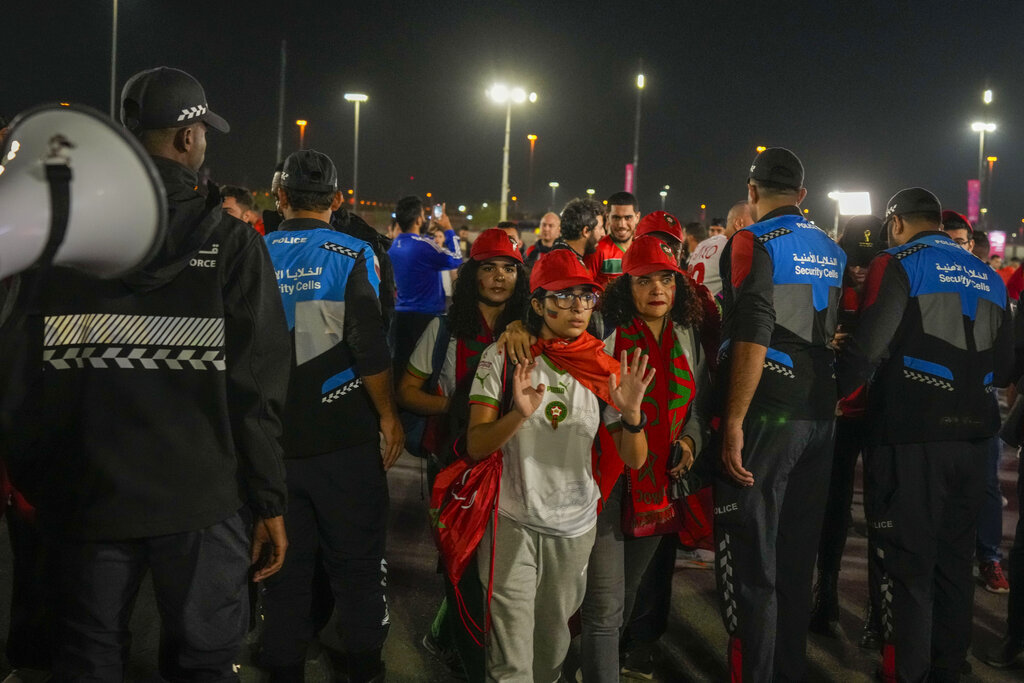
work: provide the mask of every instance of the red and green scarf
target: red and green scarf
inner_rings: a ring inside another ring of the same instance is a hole
[[[674,505],[666,494],[669,481],[668,466],[672,443],[680,437],[695,391],[695,380],[683,350],[675,335],[672,321],[667,321],[660,340],[656,340],[646,323],[637,317],[628,326],[616,328],[615,356],[620,358],[622,350],[632,354],[634,348],[639,348],[648,355],[649,364],[657,370],[641,406],[648,420],[645,429],[649,454],[644,465],[638,470],[629,470],[628,496],[631,506],[631,514],[627,514],[630,528],[623,529],[634,536],[647,536],[678,531],[679,522]]]

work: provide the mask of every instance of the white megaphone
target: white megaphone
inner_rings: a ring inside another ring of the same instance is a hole
[[[38,265],[56,265],[69,267],[99,278],[114,278],[124,275],[149,261],[162,243],[167,219],[165,190],[155,168],[142,146],[120,124],[86,105],[44,105],[22,113],[12,121],[0,158],[0,279]]]

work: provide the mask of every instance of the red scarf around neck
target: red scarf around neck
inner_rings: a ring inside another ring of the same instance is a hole
[[[587,332],[572,340],[557,337],[552,339],[539,339],[531,348],[531,353],[535,357],[543,354],[549,358],[555,366],[566,371],[589,390],[606,403],[614,406],[609,389],[609,375],[619,376],[621,369],[620,362],[607,354],[604,349],[604,343]]]
[[[667,319],[660,340],[656,340],[647,324],[641,318],[635,318],[628,326],[616,328],[615,355],[638,348],[648,355],[650,365],[656,369],[655,377],[647,389],[642,408],[648,420],[645,430],[648,448],[648,459],[639,470],[629,470],[628,494],[632,510],[630,525],[625,531],[635,536],[645,536],[675,532],[681,520],[677,520],[675,507],[666,495],[669,482],[668,463],[673,441],[679,438],[695,393],[695,381],[690,367],[674,332],[674,324]]]

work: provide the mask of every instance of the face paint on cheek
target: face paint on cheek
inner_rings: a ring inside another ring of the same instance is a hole
[[[550,309],[545,308],[545,311],[548,318],[553,319],[557,319],[559,315],[558,312]]]

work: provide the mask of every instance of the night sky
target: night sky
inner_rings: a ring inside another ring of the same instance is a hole
[[[887,0],[788,2],[669,1],[665,2],[305,2],[169,2],[162,0],[119,0],[118,90],[131,73],[160,64],[185,69],[204,83],[210,105],[234,127],[229,136],[211,136],[207,162],[215,181],[268,186],[276,155],[280,40],[288,39],[285,153],[298,147],[297,117],[309,120],[306,143],[334,158],[346,188],[351,181],[353,106],[342,99],[344,91],[366,92],[371,99],[361,109],[360,196],[392,202],[403,194],[430,192],[452,204],[498,201],[505,108],[488,100],[484,92],[496,79],[538,92],[539,102],[513,107],[511,191],[540,209],[550,204],[549,180],[560,181],[558,204],[592,186],[599,198],[623,188],[624,164],[631,160],[638,60],[642,59],[648,85],[643,93],[639,178],[641,211],[657,210],[661,186],[671,185],[666,208],[688,220],[703,201],[711,218],[745,196],[746,171],[759,144],[790,147],[804,160],[809,195],[805,205],[819,224],[832,223],[831,190],[870,190],[877,215],[889,196],[903,186],[921,185],[934,191],[946,207],[966,211],[966,180],[977,175],[978,137],[969,124],[984,117],[1000,127],[986,138],[986,155],[997,156],[988,218],[1000,228],[1018,229],[1024,216],[1022,111],[1024,107],[1024,1]],[[68,100],[108,109],[111,12],[110,0],[4,0],[4,69],[0,79],[0,111],[9,116],[39,102]],[[527,188],[528,133],[537,133],[533,188]],[[986,109],[980,98],[985,87],[993,88],[996,100]]]

